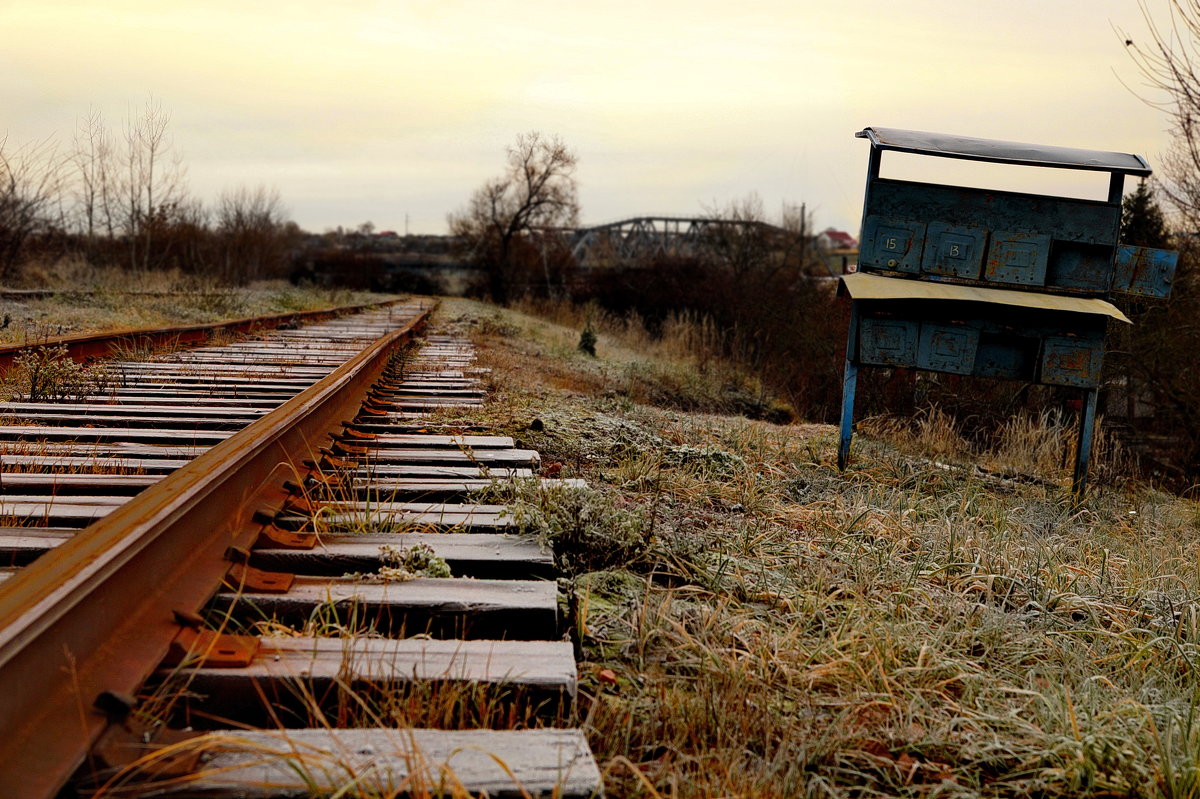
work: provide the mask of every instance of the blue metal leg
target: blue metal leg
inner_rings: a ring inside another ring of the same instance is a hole
[[[854,405],[858,367],[853,361],[857,336],[858,322],[857,302],[852,307],[847,344],[843,383],[843,394],[838,455],[838,469],[844,470],[848,462],[853,430]]]
[[[1093,439],[1095,416],[1098,397],[1098,388],[1087,389],[1081,416],[1075,467],[1072,489],[1072,495],[1075,502],[1080,502],[1086,490],[1088,468]]]

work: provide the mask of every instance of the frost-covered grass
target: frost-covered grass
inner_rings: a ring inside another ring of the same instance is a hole
[[[483,365],[491,367],[497,400],[470,418],[541,452],[546,475],[586,478],[594,493],[569,507],[593,519],[611,512],[642,537],[619,561],[596,561],[594,538],[559,539],[558,557],[571,571],[572,619],[583,653],[580,715],[614,796],[1200,796],[1200,514],[1196,505],[1139,485],[1098,485],[1080,508],[1070,502],[1055,442],[1044,446],[1035,424],[1014,431],[1000,464],[1040,478],[1016,481],[956,466],[950,453],[924,450],[918,436],[893,444],[861,434],[848,472],[836,471],[834,430],[821,425],[778,425],[680,408],[708,408],[708,380],[695,362],[637,353],[601,336],[597,360],[575,350],[578,329],[466,304],[450,304],[443,313],[475,328]],[[632,361],[649,374],[680,374],[674,389],[698,394],[665,398],[643,392],[622,376]],[[552,499],[524,497],[534,522]]]

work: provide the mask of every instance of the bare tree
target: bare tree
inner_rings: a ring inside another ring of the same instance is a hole
[[[1200,0],[1169,0],[1166,20],[1153,18],[1145,2],[1138,2],[1148,31],[1144,39],[1117,30],[1144,81],[1136,91],[1144,101],[1166,114],[1171,141],[1168,150],[1160,157],[1155,185],[1141,187],[1125,201],[1122,237],[1135,244],[1165,246],[1163,225],[1154,208],[1153,194],[1156,189],[1172,213],[1172,226],[1182,234],[1170,243],[1181,251],[1171,295],[1167,302],[1128,301],[1123,308],[1135,323],[1132,329],[1118,334],[1114,367],[1126,377],[1126,390],[1130,393],[1129,416],[1133,416],[1139,405],[1151,407],[1151,417],[1137,419],[1138,427],[1149,427],[1159,434],[1153,450],[1145,456],[1164,477],[1194,488],[1200,469],[1200,419],[1195,412],[1196,398],[1200,393],[1200,372],[1186,367],[1200,345],[1200,248],[1193,234],[1200,230]]]
[[[473,259],[487,272],[489,290],[493,300],[502,303],[510,299],[521,267],[543,268],[547,262],[534,238],[538,230],[576,225],[579,211],[575,174],[578,158],[558,137],[545,138],[536,131],[518,136],[516,143],[507,150],[507,168],[501,176],[488,181],[473,194],[466,208],[447,217],[451,233],[464,239],[471,249]]]
[[[121,191],[123,202],[122,227],[129,249],[131,267],[146,269],[160,264],[166,253],[155,251],[155,233],[170,224],[172,214],[185,201],[185,171],[180,156],[173,151],[173,143],[168,133],[170,116],[154,98],[150,97],[138,116],[131,114],[125,120]]]
[[[725,206],[707,209],[708,222],[702,239],[703,247],[700,256],[727,270],[739,281],[753,279],[762,282],[769,281],[785,269],[799,275],[803,270],[807,233],[810,226],[805,206],[785,206],[780,226],[767,223],[762,201],[758,194],[753,192],[744,198],[732,201]]]
[[[112,151],[111,136],[98,109],[92,108],[85,119],[78,121],[74,138],[74,150],[69,161],[74,166],[76,180],[73,195],[74,215],[77,227],[85,237],[90,251],[98,234],[103,231],[110,237],[114,234],[113,216],[110,202],[111,186]]]
[[[221,248],[221,277],[237,282],[279,276],[287,265],[291,245],[290,232],[280,198],[277,190],[260,186],[253,189],[243,187],[222,193],[216,208],[216,226]]]
[[[1162,25],[1153,18],[1143,0],[1138,1],[1148,32],[1144,40],[1118,29],[1119,34],[1144,80],[1142,88],[1134,90],[1145,102],[1163,111],[1167,116],[1171,141],[1168,151],[1160,157],[1158,173],[1160,191],[1189,231],[1200,230],[1200,0],[1169,0],[1167,21]]]
[[[0,140],[0,278],[7,278],[11,276],[22,255],[28,241],[36,235],[47,232],[59,221],[59,202],[63,180],[62,162],[53,144],[47,140],[35,145],[9,149],[5,138]]]

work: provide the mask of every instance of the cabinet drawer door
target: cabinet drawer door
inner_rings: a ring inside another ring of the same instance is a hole
[[[1044,343],[1041,365],[1040,381],[1044,384],[1084,387],[1093,387],[1099,384],[1103,357],[1103,340],[1098,337],[1090,337],[1047,336]]]
[[[1120,245],[1117,249],[1113,290],[1127,294],[1163,298],[1169,297],[1178,258],[1178,252],[1127,245]]]
[[[958,374],[971,374],[974,368],[975,358],[979,343],[979,330],[960,326],[926,323],[921,325],[916,366],[921,368],[942,372]]]
[[[922,272],[979,280],[987,236],[987,232],[984,228],[951,225],[943,222],[930,222],[927,227],[927,235],[922,260]]]
[[[862,318],[859,324],[859,362],[865,364],[891,366],[914,366],[916,361],[918,332],[918,324],[914,321],[873,318]]]
[[[976,376],[1020,380],[1034,382],[1040,354],[1040,340],[1031,336],[1011,335],[991,333],[982,333],[975,359],[973,372]]]
[[[991,282],[1039,286],[1045,284],[1047,262],[1050,245],[1050,235],[1003,231],[992,231],[984,277]]]
[[[865,221],[859,260],[860,267],[919,273],[926,228],[925,223],[869,215]]]

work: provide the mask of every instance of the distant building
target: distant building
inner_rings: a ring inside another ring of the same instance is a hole
[[[828,228],[816,237],[817,248],[824,252],[850,250],[857,251],[859,244],[857,240],[848,233],[832,228]]]
[[[848,233],[833,228],[829,228],[816,236],[816,251],[824,262],[831,276],[849,273],[856,271],[859,242]]]

